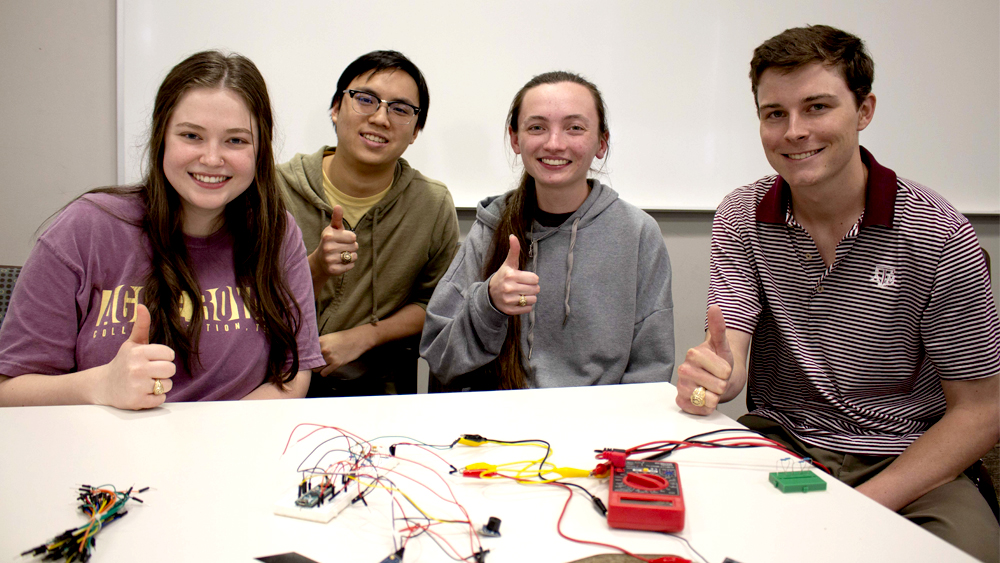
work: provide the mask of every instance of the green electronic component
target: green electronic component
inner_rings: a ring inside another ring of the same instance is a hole
[[[826,490],[827,486],[826,482],[811,471],[792,471],[790,472],[773,472],[769,473],[769,480],[773,485],[784,493],[819,491]]]

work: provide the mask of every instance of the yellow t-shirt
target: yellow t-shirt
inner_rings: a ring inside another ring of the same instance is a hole
[[[379,202],[390,188],[391,184],[381,191],[371,196],[360,198],[353,197],[343,193],[332,184],[325,171],[326,158],[333,158],[333,154],[324,158],[323,175],[323,184],[325,193],[331,206],[340,205],[344,211],[345,227],[354,229],[362,217],[366,214],[369,209]]]

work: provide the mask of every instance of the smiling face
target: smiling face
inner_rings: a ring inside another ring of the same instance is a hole
[[[536,190],[587,190],[586,178],[594,158],[603,158],[607,150],[608,133],[600,133],[600,123],[594,97],[585,86],[570,82],[560,82],[552,84],[542,84],[527,91],[521,104],[516,131],[509,131],[511,146],[515,154],[520,155],[526,172],[535,180]]]
[[[394,166],[410,144],[415,141],[419,132],[416,128],[417,118],[404,125],[396,124],[388,118],[388,109],[384,103],[371,116],[357,113],[349,96],[346,92],[331,110],[331,117],[335,125],[338,139],[337,158],[349,159],[356,163],[373,167]],[[393,69],[372,74],[368,72],[353,79],[347,89],[361,91],[391,102],[399,101],[419,107],[419,96],[416,82],[406,72]]]
[[[257,124],[244,103],[235,93],[227,89],[197,88],[186,93],[176,105],[169,119],[164,145],[163,168],[167,180],[180,197],[184,233],[193,236],[207,236],[220,227],[222,214],[226,205],[245,191],[255,178],[255,152]]]
[[[863,164],[860,159],[859,134],[870,123],[874,113],[875,97],[871,93],[858,105],[839,69],[815,62],[787,73],[772,68],[764,71],[760,79],[757,97],[759,112],[761,141],[769,163],[793,189],[812,187],[834,189],[843,187],[854,178],[863,177]]]

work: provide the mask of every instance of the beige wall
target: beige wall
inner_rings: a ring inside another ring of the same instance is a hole
[[[113,183],[116,177],[116,7],[115,0],[3,0],[0,4],[0,114],[4,134],[0,135],[0,194],[0,264],[22,264],[30,251],[35,231],[42,221],[73,197],[90,188]],[[681,358],[687,349],[701,342],[708,269],[708,255],[711,225],[711,213],[654,212],[672,259],[676,347]],[[996,217],[972,217],[980,241],[993,257],[993,295],[999,294],[1000,226]],[[723,411],[736,417],[744,410],[742,397],[723,407]],[[459,212],[463,236],[471,225],[475,214],[467,210]]]
[[[114,183],[116,176],[116,61],[115,0],[3,0],[0,4],[0,160],[0,193],[0,264],[22,264],[31,248],[34,232],[46,218],[75,196],[90,188]]]

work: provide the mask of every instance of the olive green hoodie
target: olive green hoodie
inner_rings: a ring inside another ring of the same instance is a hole
[[[459,232],[456,212],[451,195],[443,183],[425,177],[400,158],[397,163],[392,184],[386,195],[361,218],[357,225],[344,225],[357,233],[358,257],[355,267],[340,276],[332,276],[316,297],[318,330],[321,335],[351,328],[389,316],[411,302],[425,308],[438,282],[446,271],[456,251]],[[323,186],[322,161],[324,156],[334,152],[335,148],[323,147],[314,154],[296,154],[290,161],[278,166],[278,178],[289,209],[301,229],[307,252],[312,253],[319,243],[322,230],[329,225],[332,207],[327,201]]]

